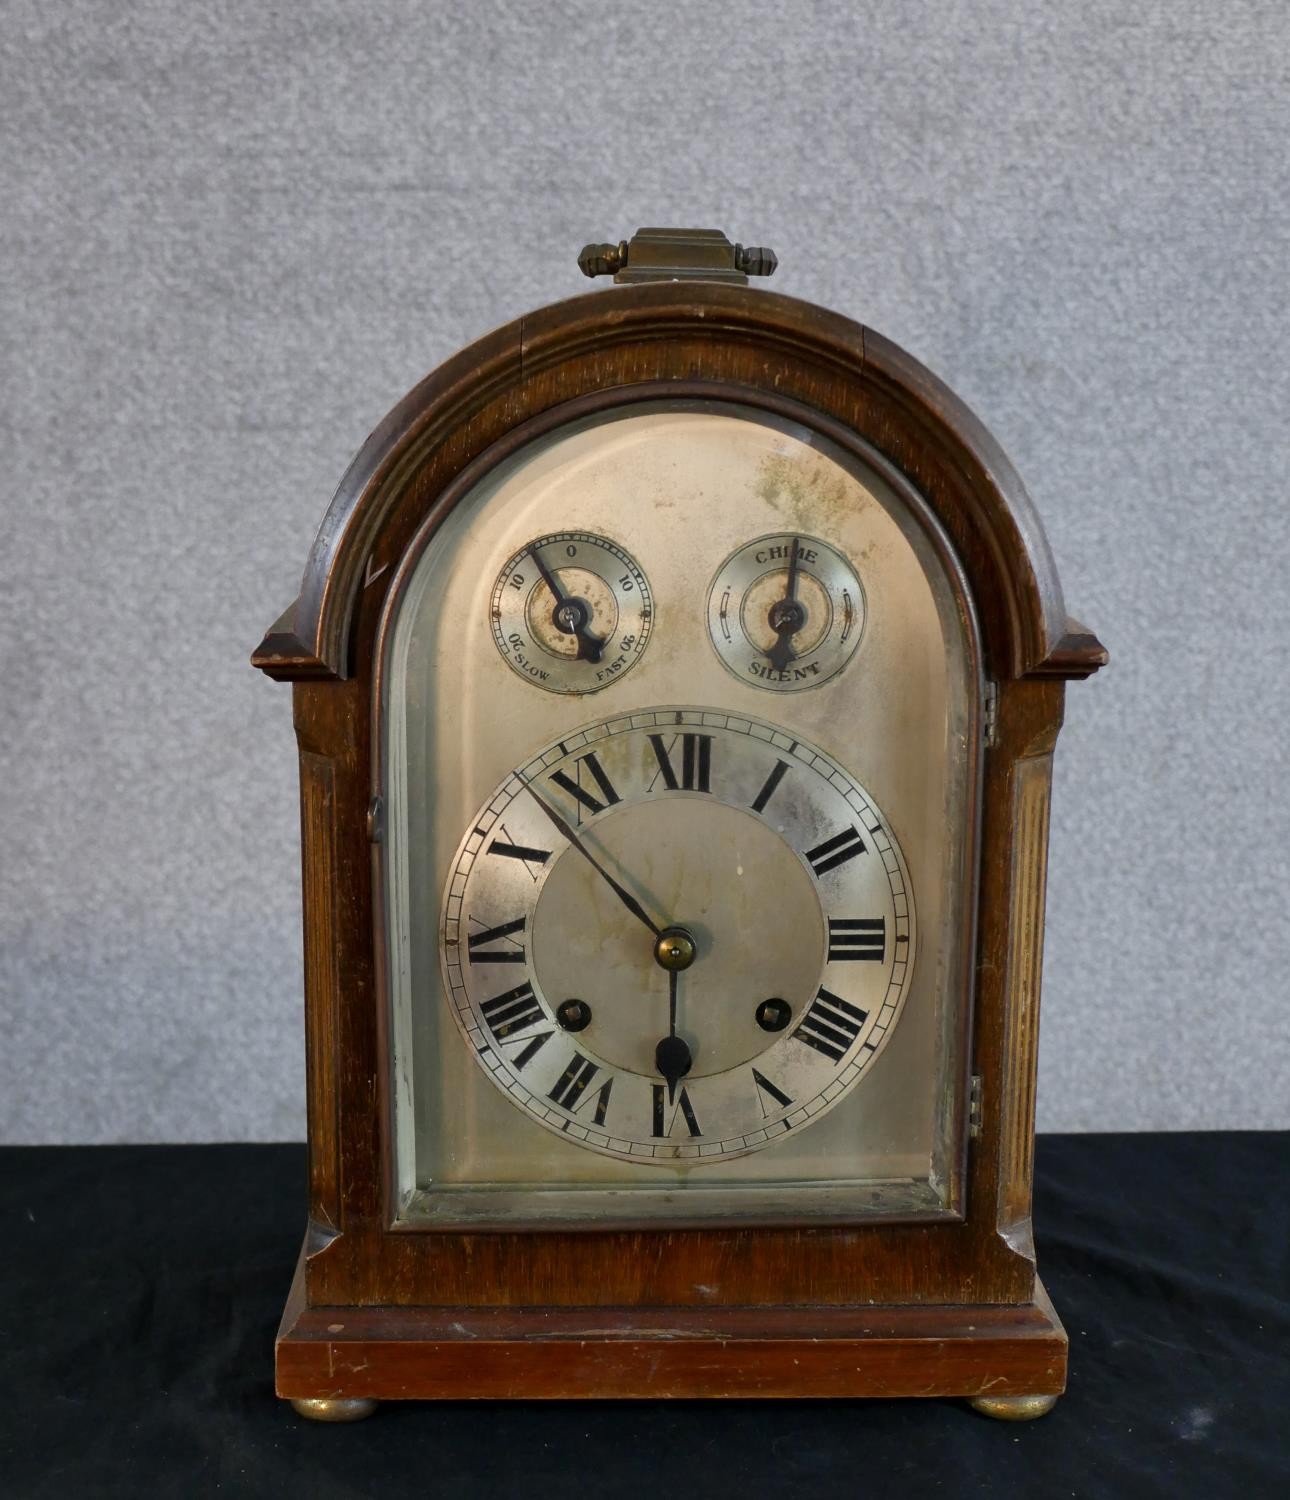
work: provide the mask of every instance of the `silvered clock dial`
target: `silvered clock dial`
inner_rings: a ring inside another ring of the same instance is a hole
[[[915,938],[909,875],[893,832],[869,796],[833,759],[774,724],[719,710],[661,707],[583,727],[539,751],[503,781],[472,819],[447,880],[443,913],[443,978],[469,1051],[510,1102],[546,1128],[586,1148],[637,1162],[716,1161],[754,1152],[815,1121],[846,1097],[892,1035],[910,984]]]

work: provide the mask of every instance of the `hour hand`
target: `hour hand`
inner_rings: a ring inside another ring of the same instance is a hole
[[[691,1071],[692,1055],[688,1043],[677,1035],[677,1005],[679,972],[692,964],[696,955],[696,947],[692,934],[682,927],[672,926],[661,931],[655,943],[655,961],[669,973],[669,1034],[658,1042],[655,1054],[655,1065],[667,1084],[669,1104],[674,1101],[677,1082]]]
[[[682,1037],[671,1035],[661,1039],[656,1047],[655,1062],[658,1071],[667,1084],[669,1104],[674,1102],[677,1083],[691,1071],[692,1057],[689,1046]]]

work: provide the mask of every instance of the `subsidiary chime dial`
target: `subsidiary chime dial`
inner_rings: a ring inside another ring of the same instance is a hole
[[[837,549],[819,539],[792,532],[760,537],[741,546],[726,559],[713,580],[708,597],[708,627],[712,642],[724,665],[739,679],[776,692],[795,692],[825,683],[845,668],[860,642],[866,615],[865,595],[854,567]]]
[[[891,1034],[908,991],[914,959],[915,919],[906,861],[885,818],[862,787],[830,757],[775,725],[712,709],[662,707],[633,712],[569,733],[509,774],[472,820],[449,871],[441,927],[443,969],[453,1014],[478,1062],[509,1099],[548,1129],[591,1150],[643,1163],[726,1159],[755,1151],[822,1116],[856,1084]]]
[[[537,537],[509,559],[494,585],[491,603],[492,632],[502,657],[522,678],[548,691],[569,694],[594,693],[620,678],[639,658],[649,638],[654,610],[648,584],[640,567],[625,550],[600,535],[570,531]]]

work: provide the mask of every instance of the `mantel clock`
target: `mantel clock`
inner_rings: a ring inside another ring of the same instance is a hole
[[[255,666],[294,685],[303,842],[309,1161],[309,1227],[277,1344],[277,1391],[310,1417],[352,1419],[386,1398],[965,1396],[995,1416],[1038,1416],[1064,1388],[1067,1339],[1037,1277],[1030,1227],[1034,1097],[1051,759],[1067,679],[1087,676],[1107,659],[1095,637],[1068,618],[1044,536],[1015,472],[976,418],[908,354],[842,316],[748,286],[775,258],[711,231],[641,230],[630,243],[587,247],[580,265],[622,285],[535,312],[479,341],[427,378],[381,423],[346,473],[309,556],[299,596],[255,651]]]

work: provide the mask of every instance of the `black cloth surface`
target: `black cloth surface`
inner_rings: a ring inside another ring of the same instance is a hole
[[[533,1497],[855,1495],[1290,1497],[1290,1135],[1228,1134],[1040,1137],[1035,1210],[1040,1271],[1071,1336],[1070,1388],[1047,1418],[1027,1424],[994,1423],[955,1401],[383,1404],[367,1422],[334,1426],[305,1422],[272,1394],[272,1343],[304,1226],[304,1158],[302,1146],[6,1148],[0,1156],[0,1496],[526,1496]]]

